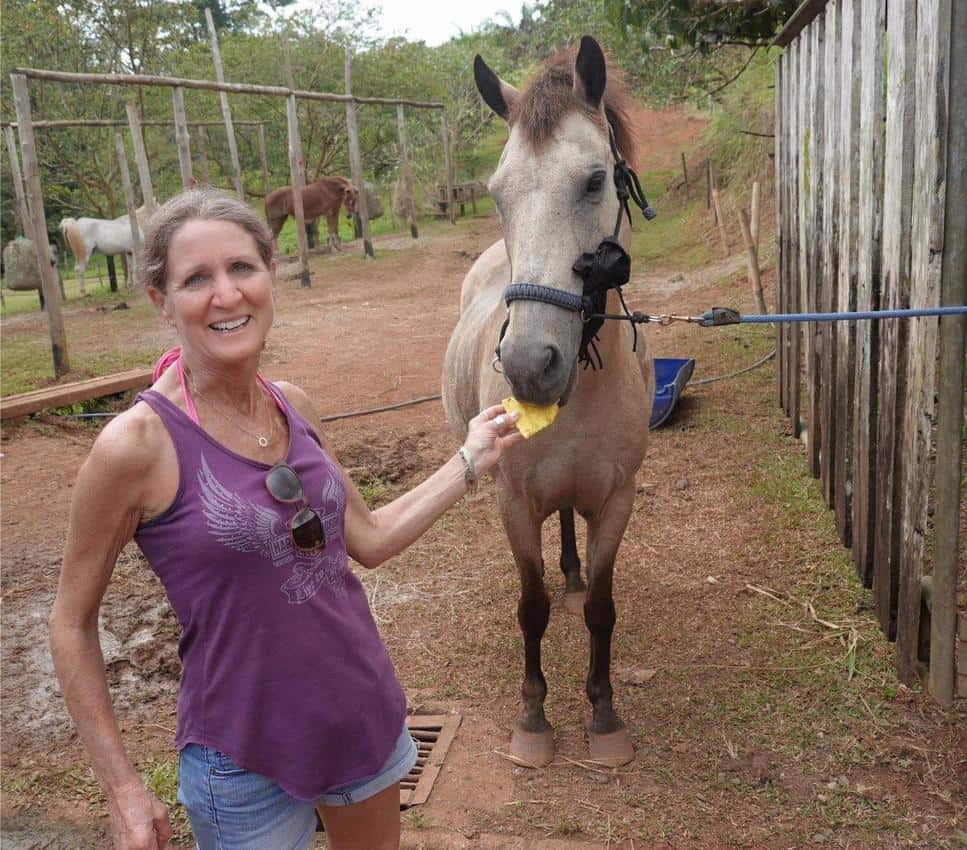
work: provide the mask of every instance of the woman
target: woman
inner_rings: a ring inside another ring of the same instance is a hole
[[[145,237],[143,272],[149,297],[178,335],[181,347],[150,389],[101,432],[76,481],[60,585],[50,620],[52,653],[65,698],[108,798],[115,845],[120,850],[162,849],[171,834],[165,807],[146,789],[124,750],[108,692],[97,628],[99,606],[119,553],[133,537],[159,576],[182,628],[179,650],[183,665],[176,744],[180,751],[179,799],[185,804],[199,848],[300,850],[311,843],[317,807],[333,850],[397,848],[399,841],[398,781],[415,762],[415,748],[405,728],[405,698],[372,618],[362,586],[347,565],[347,555],[372,568],[410,545],[521,437],[501,407],[487,409],[472,422],[465,445],[428,480],[387,506],[371,512],[317,430],[318,416],[304,392],[288,383],[269,384],[258,373],[260,356],[273,321],[272,235],[246,206],[211,190],[189,190],[159,208]]]

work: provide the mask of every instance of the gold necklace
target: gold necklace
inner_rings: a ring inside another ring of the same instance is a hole
[[[194,396],[207,402],[212,410],[217,415],[239,430],[255,440],[261,448],[267,448],[274,437],[275,431],[275,420],[270,414],[269,431],[268,436],[254,433],[241,425],[234,419],[221,412],[212,400],[200,393],[195,386],[190,373],[187,380]],[[260,394],[264,400],[264,390]]]

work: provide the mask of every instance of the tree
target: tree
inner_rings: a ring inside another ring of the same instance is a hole
[[[632,31],[649,44],[664,36],[669,47],[692,46],[705,55],[718,46],[737,45],[752,47],[766,47],[783,23],[789,18],[800,4],[800,0],[604,0],[609,15],[624,31]]]

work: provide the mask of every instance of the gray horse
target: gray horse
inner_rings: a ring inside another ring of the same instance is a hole
[[[577,257],[592,251],[615,230],[620,206],[614,179],[615,151],[633,162],[634,139],[621,86],[607,79],[605,58],[595,39],[584,36],[578,52],[552,58],[529,88],[521,93],[497,77],[478,55],[475,61],[475,82],[488,105],[509,123],[509,138],[488,187],[496,205],[505,237],[482,254],[463,281],[460,318],[449,343],[444,365],[443,398],[449,423],[463,439],[469,419],[512,392],[520,400],[539,404],[562,403],[555,424],[508,451],[496,471],[501,515],[522,583],[517,615],[523,635],[525,657],[521,715],[514,725],[510,751],[521,763],[546,766],[554,757],[553,731],[543,711],[547,689],[541,666],[541,640],[549,620],[550,599],[543,581],[541,526],[552,513],[560,515],[566,608],[582,612],[591,637],[587,693],[593,711],[587,726],[591,759],[610,765],[625,764],[635,756],[630,736],[614,708],[610,672],[611,638],[616,619],[612,588],[614,561],[634,503],[636,473],[644,457],[654,385],[653,365],[641,332],[634,353],[631,326],[622,322],[606,322],[597,333],[595,369],[581,368],[583,320],[579,312],[534,300],[516,300],[505,308],[505,288],[511,283],[537,284],[581,296],[584,282],[573,266]],[[574,532],[574,510],[587,521],[587,583],[582,579]],[[606,313],[618,312],[618,297],[613,289],[608,292]],[[623,223],[618,241],[627,246],[627,226]],[[609,144],[609,124],[616,146]]]

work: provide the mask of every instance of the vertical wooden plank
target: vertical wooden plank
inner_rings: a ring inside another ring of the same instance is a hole
[[[891,0],[888,7],[886,96],[890,107],[886,112],[882,255],[882,281],[881,304],[884,309],[909,308],[911,211],[913,203],[914,125],[916,109],[916,0]],[[902,454],[895,448],[902,437],[902,412],[906,403],[906,362],[910,324],[908,320],[897,319],[880,322],[881,339],[878,376],[877,447],[874,491],[872,563],[856,558],[863,576],[871,573],[877,615],[886,634],[894,640],[899,582],[899,521],[903,494],[898,484],[902,479]]]
[[[959,547],[959,518],[961,501],[962,438],[965,379],[965,335],[967,331],[967,317],[943,317],[940,321],[937,434],[935,541],[932,580],[933,602],[931,612],[929,690],[941,705],[950,706],[954,695],[954,649],[956,638],[956,593]],[[967,194],[967,123],[962,119],[967,112],[967,10],[961,2],[951,9],[949,81],[950,103],[946,114],[958,117],[949,123],[947,141],[947,176],[941,285],[941,304],[948,306],[967,303],[967,208],[962,201]],[[960,649],[962,662],[967,669],[967,644]]]
[[[175,126],[175,135],[178,152],[180,171],[183,188],[190,188],[193,182],[190,139],[182,87],[175,86],[172,90],[173,110]]]
[[[259,123],[257,127],[257,133],[263,188],[264,195],[268,195],[271,190],[270,186],[269,175],[267,160],[267,151],[264,127],[264,124]]]
[[[133,289],[140,277],[139,272],[142,254],[142,242],[140,226],[137,218],[134,195],[122,133],[115,133],[115,145],[126,208],[131,229],[134,250],[132,255],[131,266],[128,272],[127,286],[129,290]]]
[[[879,307],[883,177],[883,43],[885,24],[885,0],[863,0],[860,23],[860,135],[856,302],[856,310],[873,310]],[[877,354],[879,331],[876,322],[858,322],[855,330],[853,494],[854,563],[865,584],[869,584],[874,528],[871,510],[875,502],[874,462],[876,447],[876,431],[869,426],[877,417]]]
[[[822,211],[822,238],[819,261],[820,271],[820,307],[825,312],[832,312],[837,308],[839,175],[841,134],[839,123],[841,107],[838,69],[839,59],[839,3],[833,0],[826,6],[824,39],[821,72],[824,82],[823,112],[822,153],[822,191],[818,198]],[[833,323],[820,323],[820,420],[822,424],[820,436],[820,461],[822,489],[827,506],[834,507],[834,456],[845,449],[834,441],[836,422],[837,333]]]
[[[774,117],[774,177],[773,181],[775,197],[777,260],[776,307],[778,313],[785,312],[785,290],[789,283],[787,266],[788,252],[787,230],[788,226],[788,214],[786,208],[786,180],[789,172],[785,160],[786,145],[785,136],[787,121],[784,114],[787,104],[786,83],[789,52],[785,51],[777,57],[775,68]],[[788,414],[788,400],[786,396],[785,367],[787,359],[785,325],[779,322],[775,327],[777,399],[781,409]]]
[[[800,312],[802,305],[803,206],[801,186],[802,158],[802,145],[800,137],[802,110],[802,76],[801,72],[803,43],[800,37],[792,43],[792,64],[790,68],[790,129],[789,140],[790,184],[790,270],[789,307],[792,312]],[[801,435],[801,357],[803,336],[801,326],[797,323],[789,326],[790,349],[788,371],[790,386],[790,415],[792,419],[794,436],[798,439]]]
[[[20,231],[23,236],[36,244],[33,235],[33,224],[27,203],[20,164],[20,160],[13,128],[8,123],[4,128],[4,133],[15,193],[17,217]]]
[[[839,227],[837,300],[834,308],[841,312],[852,311],[855,307],[859,183],[858,172],[860,119],[859,114],[860,83],[858,74],[860,47],[857,37],[860,31],[861,0],[842,0],[840,22],[839,66],[836,72],[840,81],[840,168],[838,179],[840,194],[838,213]],[[835,326],[837,353],[837,386],[835,423],[834,496],[837,530],[845,545],[852,546],[852,527],[853,455],[855,440],[853,399],[854,391],[855,327],[852,323],[840,322]]]
[[[409,156],[404,109],[403,104],[397,104],[396,110],[401,162],[401,174],[405,199],[405,214],[410,228],[411,236],[415,239],[419,237],[415,211],[415,205],[413,191],[412,171]]]
[[[824,18],[819,15],[804,32],[808,45],[808,61],[805,69],[808,87],[806,106],[805,138],[807,165],[805,178],[807,233],[805,249],[806,271],[806,293],[805,310],[812,312],[819,311],[822,285],[820,278],[820,264],[823,214],[822,205],[823,177],[822,173],[823,101],[824,85],[822,61]],[[806,380],[808,393],[807,420],[807,458],[811,475],[815,478],[820,478],[820,440],[822,427],[820,401],[820,323],[805,323],[804,328],[806,344]]]
[[[12,87],[22,154],[26,202],[30,215],[48,321],[54,372],[58,379],[70,370],[65,329],[63,322],[61,294],[57,279],[56,271],[49,261],[51,254],[47,231],[39,169],[26,78],[20,74],[11,74]]]
[[[125,105],[129,126],[145,211],[149,217],[154,212],[156,205],[146,150],[144,144],[139,115],[134,104],[126,101]]]
[[[241,201],[245,200],[240,161],[227,92],[219,92],[221,110],[225,127],[233,173],[233,181],[236,194]],[[205,16],[209,34],[217,82],[224,82],[224,75],[217,36],[210,8],[205,6]]]
[[[445,108],[441,108],[440,112],[441,118],[441,128],[444,152],[445,177],[447,189],[447,201],[448,217],[451,224],[455,224],[456,218],[454,187],[454,172],[449,128]]]
[[[196,133],[198,142],[199,160],[199,171],[202,184],[207,185],[211,185],[210,175],[207,154],[207,132],[204,126],[200,125],[196,127]]]
[[[364,256],[374,257],[374,253],[370,233],[370,228],[362,163],[358,137],[356,106],[355,100],[346,101],[346,117],[352,181],[359,190],[359,202],[357,206],[357,210],[362,227]],[[345,55],[344,73],[345,79],[345,94],[352,95],[351,75],[352,51],[347,47]]]
[[[917,52],[914,185],[911,243],[911,307],[931,307],[939,305],[945,202],[950,0],[920,0],[917,13]],[[924,560],[929,488],[932,480],[931,454],[938,325],[936,317],[911,320],[907,364],[907,397],[904,411],[903,442],[903,508],[901,518],[900,581],[897,616],[897,669],[900,680],[910,683],[916,678],[920,599],[920,580]]]
[[[286,100],[287,111],[288,143],[294,216],[295,220],[300,260],[300,287],[311,287],[308,252],[308,238],[306,232],[303,201],[304,177],[305,168],[302,153],[296,99],[294,94],[290,94]]]

